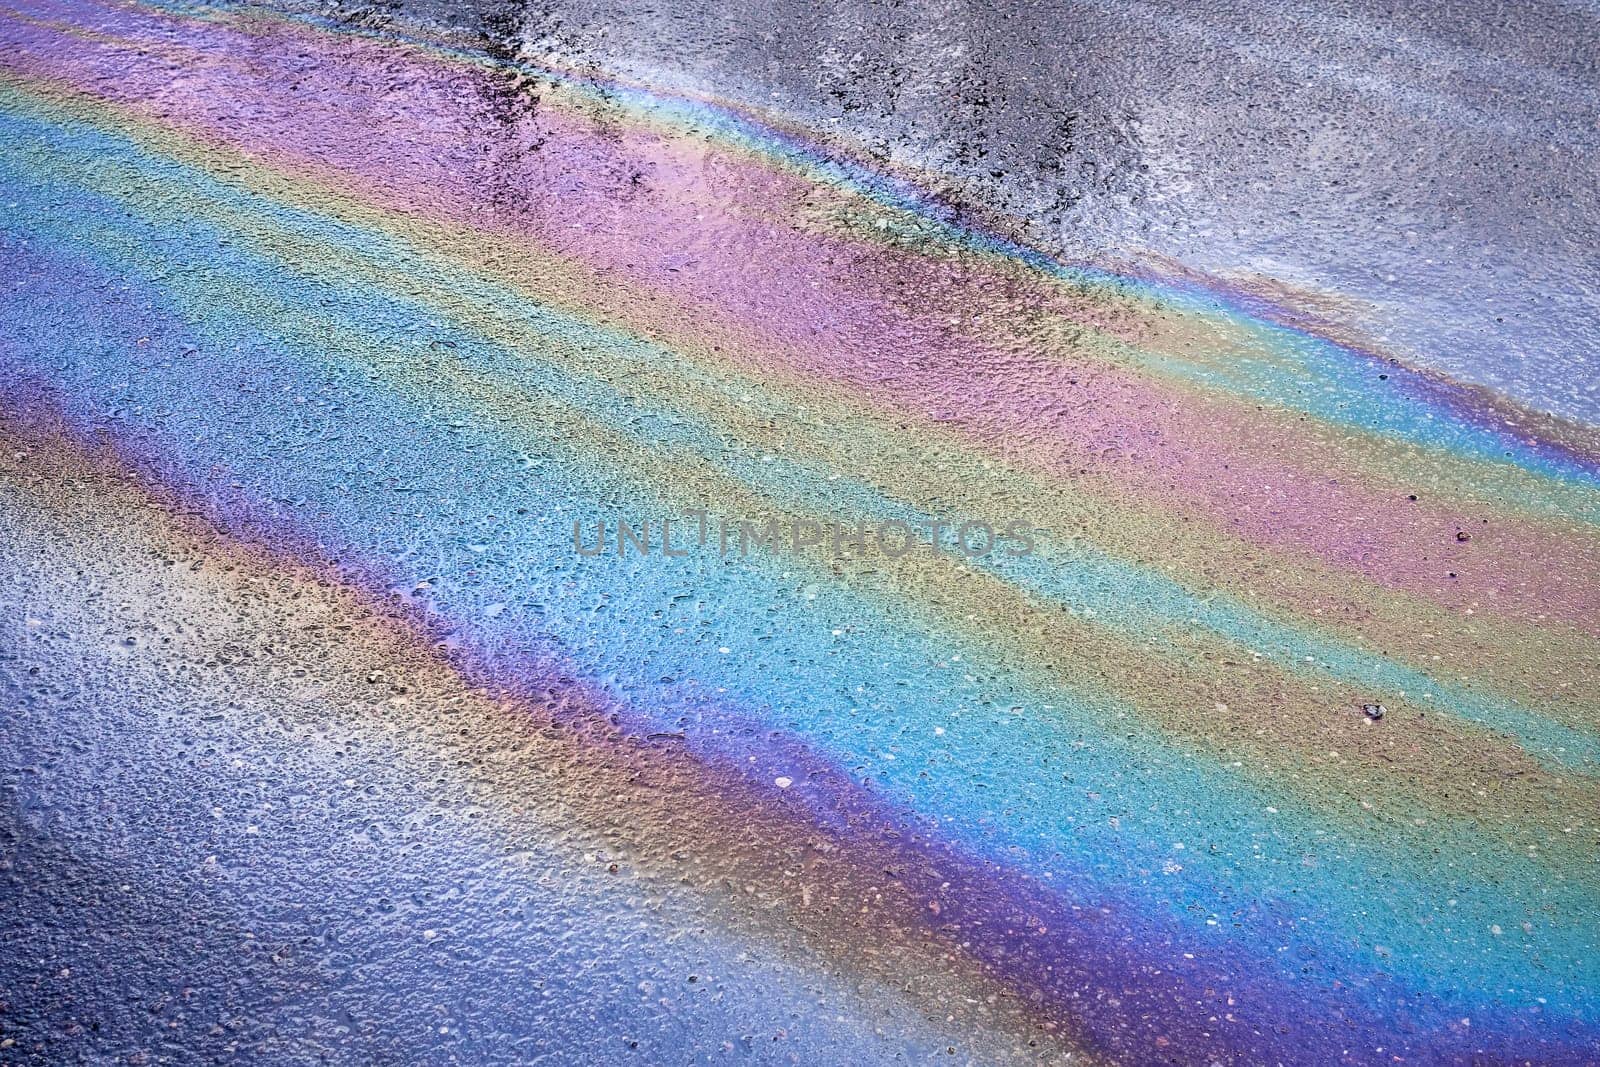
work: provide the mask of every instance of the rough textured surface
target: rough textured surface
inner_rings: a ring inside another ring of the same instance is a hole
[[[1594,18],[1579,6],[1512,10],[1004,5],[765,10],[233,7],[26,0],[0,14],[0,1062],[659,1062],[1594,1063],[1600,1041],[1600,434],[1594,429]],[[722,555],[714,531],[743,519],[794,523],[1021,521],[1035,550],[860,552],[810,545]],[[686,539],[703,509],[713,536],[681,557],[575,551],[573,524],[671,519]]]

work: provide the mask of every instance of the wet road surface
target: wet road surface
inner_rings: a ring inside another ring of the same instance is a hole
[[[283,7],[12,0],[0,28],[0,1062],[1592,1063],[1599,1055],[1600,435],[1595,429],[1595,13],[1581,4],[1505,9],[1113,4],[763,8]]]

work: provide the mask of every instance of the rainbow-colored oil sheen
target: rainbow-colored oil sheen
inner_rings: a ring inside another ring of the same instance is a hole
[[[558,764],[573,824],[625,837],[647,873],[691,883],[724,941],[759,948],[800,932],[815,967],[896,986],[922,972],[959,991],[926,1015],[1015,1033],[1040,1055],[1129,1063],[1596,1063],[1600,1042],[1600,433],[1409,365],[1266,296],[1194,280],[1057,262],[921,192],[918,174],[888,171],[780,119],[727,102],[475,51],[464,42],[202,6],[8,0],[0,14],[0,379],[7,496],[63,515],[90,493],[108,544],[170,546],[222,531],[232,568],[327,603],[371,664],[452,705],[466,732],[507,710],[529,724],[520,760]],[[1042,532],[1033,556],[831,559],[821,555],[576,557],[571,522],[701,509],[718,519],[1027,518]]]

